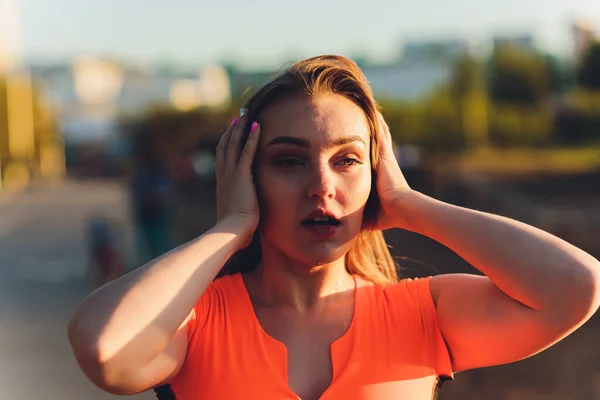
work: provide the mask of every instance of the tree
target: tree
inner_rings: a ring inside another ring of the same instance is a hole
[[[565,67],[556,57],[548,54],[543,56],[548,78],[549,89],[551,93],[562,93],[566,90],[569,85],[569,81]]]
[[[536,53],[508,45],[502,47],[497,50],[491,60],[490,71],[490,96],[496,103],[509,103],[525,105],[537,104],[549,94],[550,86],[548,72],[544,59]]]
[[[582,61],[577,73],[579,85],[583,88],[592,91],[600,91],[600,41],[596,41],[591,44]]]
[[[456,102],[463,132],[464,132],[466,144],[472,147],[488,146],[488,138],[487,115],[488,104],[482,66],[478,61],[469,55],[465,55],[458,60],[453,69],[449,85],[450,92],[454,98]]]
[[[482,76],[481,66],[472,56],[464,56],[457,61],[452,72],[450,83],[450,89],[453,95],[462,98],[472,91],[477,89],[480,85]]]

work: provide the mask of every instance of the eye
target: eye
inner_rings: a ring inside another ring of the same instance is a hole
[[[345,166],[343,167],[348,167],[356,165],[362,164],[360,161],[354,158],[345,158],[338,162],[339,165]]]
[[[275,162],[274,165],[284,167],[300,166],[303,163],[299,160],[294,158],[289,158],[287,159],[283,159]]]

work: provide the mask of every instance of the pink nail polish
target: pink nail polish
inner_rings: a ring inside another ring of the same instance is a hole
[[[251,132],[252,132],[256,131],[258,127],[258,123],[257,122],[253,122],[251,128]]]
[[[238,122],[239,118],[235,118],[232,122],[230,126],[230,127],[233,126]]]

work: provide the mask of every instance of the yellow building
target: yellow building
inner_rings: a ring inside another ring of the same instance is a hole
[[[46,103],[37,91],[27,70],[20,67],[20,16],[21,4],[20,0],[1,0],[0,5],[0,189],[11,188],[18,188],[29,185],[34,179],[55,179],[63,175],[65,168],[64,146],[58,134],[50,105]]]
[[[34,181],[42,181],[58,179],[64,175],[65,167],[64,146],[56,128],[56,124],[50,104],[45,101],[33,84],[30,75],[26,72],[14,72],[0,78],[0,189],[17,189],[27,186]]]

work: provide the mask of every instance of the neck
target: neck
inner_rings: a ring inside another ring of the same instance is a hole
[[[354,280],[350,273],[346,270],[344,257],[331,263],[317,266],[300,264],[268,252],[263,252],[262,261],[249,277],[253,282],[253,287],[261,302],[267,305],[281,305],[305,312],[316,310],[327,303],[326,299],[338,297],[333,295],[354,289]]]

